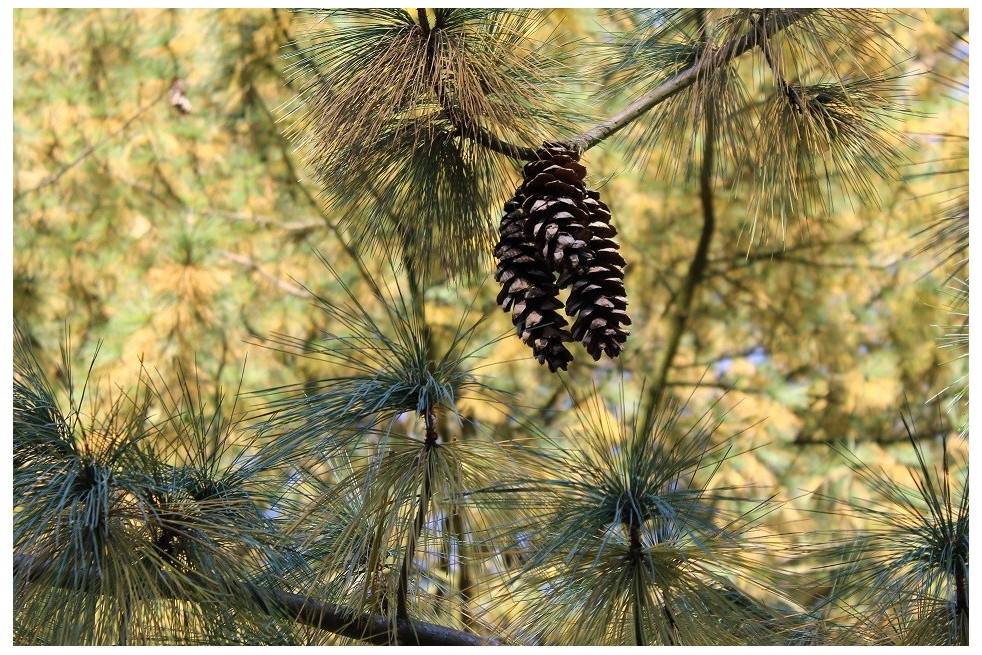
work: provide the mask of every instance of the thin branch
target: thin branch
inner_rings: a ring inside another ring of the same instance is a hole
[[[430,453],[431,449],[437,447],[438,435],[436,428],[435,411],[431,408],[427,408],[424,415],[425,425],[425,437],[424,448],[420,455],[424,458],[423,478],[417,513],[414,523],[414,528],[407,545],[400,575],[400,580],[397,599],[397,618],[409,620],[408,607],[408,597],[409,575],[416,552],[417,543],[422,533],[429,509],[432,483],[431,476]]]
[[[866,430],[858,434],[853,434],[848,437],[852,442],[873,443],[880,445],[888,445],[900,443],[910,443],[911,437],[906,433],[875,432]],[[791,442],[794,446],[826,446],[831,443],[846,440],[845,436],[837,438],[833,437],[815,437],[813,432],[803,432],[798,433]],[[928,434],[919,434],[914,437],[917,441],[933,441],[944,435],[932,433]]]
[[[768,395],[772,393],[767,389],[762,387],[739,387],[732,383],[703,381],[671,380],[665,380],[664,387],[678,387],[691,389],[700,388],[719,389],[728,392],[735,392],[750,395]]]
[[[383,645],[389,643],[392,633],[397,634],[400,644],[424,646],[467,646],[500,645],[500,640],[487,638],[434,624],[401,619],[393,622],[383,615],[357,613],[351,609],[315,600],[295,593],[258,587],[253,584],[201,578],[200,582],[228,591],[238,597],[253,599],[260,611],[272,617],[286,616],[298,623],[350,638],[362,640],[372,644]],[[51,575],[53,565],[29,555],[13,553],[13,578],[25,584],[35,584]],[[187,586],[177,583],[162,571],[158,576],[162,597],[182,599],[178,591]],[[90,571],[83,582],[82,588],[102,589],[100,576]],[[64,588],[79,589],[76,577],[70,577],[58,580]],[[112,589],[112,585],[106,585],[105,589]]]
[[[641,576],[635,573],[632,587],[633,619],[635,642],[636,646],[644,646],[648,645],[644,630],[643,619],[644,600],[647,593],[643,586]],[[642,553],[643,547],[641,539],[640,525],[636,519],[632,518],[630,525],[630,537],[629,560],[633,566],[641,565],[643,557]]]
[[[464,626],[471,628],[477,623],[470,607],[472,600],[472,583],[467,556],[468,549],[465,535],[463,518],[459,504],[454,504],[449,517],[449,526],[451,535],[457,539],[457,566],[459,571],[458,586],[461,608],[461,620]],[[449,565],[449,552],[448,554],[448,567]]]
[[[803,104],[803,100],[800,95],[790,86],[782,72],[779,64],[776,60],[771,49],[771,42],[767,27],[766,20],[763,20],[758,23],[758,28],[760,36],[760,46],[765,60],[774,76],[780,90],[790,98],[794,95],[794,100],[804,109]],[[763,15],[766,19],[769,10],[763,9]]]
[[[678,627],[669,606],[669,602],[668,587],[662,586],[662,611],[666,619],[668,625],[665,634],[667,645],[672,646],[678,645],[676,638],[678,634]]]
[[[832,247],[843,248],[853,247],[858,248],[871,246],[871,242],[863,239],[862,234],[865,230],[861,229],[841,239],[823,241],[818,239],[790,245],[780,250],[760,250],[745,254],[735,255],[728,255],[721,257],[711,258],[708,262],[710,266],[725,264],[731,268],[741,267],[762,261],[766,263],[773,260],[783,258],[798,252],[809,250],[824,250]]]
[[[433,72],[435,67],[435,40],[432,33],[433,29],[438,26],[430,27],[425,9],[417,9],[417,16],[422,32],[426,39],[427,68],[431,71],[430,78],[433,82],[433,90],[446,117],[461,135],[488,149],[516,159],[529,160],[538,158],[535,149],[509,143],[501,139],[486,129],[468,119],[461,109],[452,103],[448,97],[439,76]]]
[[[261,226],[288,232],[305,232],[325,227],[325,222],[321,219],[314,219],[285,222],[280,222],[272,218],[264,216],[241,212],[232,213],[209,209],[204,212],[227,220],[242,222],[250,222]]]
[[[713,200],[713,170],[715,166],[715,145],[717,126],[717,110],[712,101],[707,101],[704,114],[705,130],[700,176],[700,195],[703,217],[702,231],[693,259],[678,295],[670,321],[668,337],[654,378],[647,394],[643,425],[648,425],[654,415],[664,393],[667,377],[687,324],[696,290],[705,275],[708,263],[708,253],[715,226],[715,218]]]
[[[967,579],[968,575],[966,568],[965,559],[959,558],[955,563],[955,568],[954,572],[956,593],[956,611],[958,619],[959,641],[959,645],[963,645],[967,646],[969,643],[969,600],[967,587],[968,583]]]
[[[140,108],[117,129],[100,141],[85,148],[74,160],[63,166],[57,171],[47,176],[34,186],[17,193],[14,198],[15,203],[28,194],[38,191],[59,181],[66,173],[86,159],[103,146],[127,130],[132,123],[166,97],[169,89],[165,90],[147,104]]]
[[[733,60],[756,47],[760,41],[760,28],[756,26],[743,35],[729,41],[709,56],[703,57],[694,65],[666,81],[611,118],[567,141],[564,145],[581,153],[595,146],[660,104],[693,84],[701,77],[708,76]],[[464,136],[487,148],[516,159],[529,160],[537,158],[535,149],[508,143],[480,126],[470,124],[461,119],[455,107],[448,103],[442,93],[438,93],[440,103],[449,119]],[[798,9],[784,11],[766,20],[767,34],[772,35],[813,13],[816,9]]]
[[[729,41],[709,56],[702,57],[696,64],[676,75],[646,94],[619,113],[597,126],[571,139],[566,145],[571,148],[583,152],[593,147],[658,105],[694,83],[701,77],[706,77],[759,44],[760,29],[756,26],[743,35]],[[770,35],[782,30],[812,13],[815,9],[784,10],[780,15],[769,18],[765,24]]]
[[[365,267],[363,262],[357,250],[346,241],[339,225],[328,216],[321,204],[302,181],[293,164],[292,154],[281,140],[277,140],[279,150],[291,178],[297,185],[301,192],[307,199],[310,204],[320,215],[326,225],[331,229],[341,246],[356,265],[363,278],[370,283],[374,278]],[[256,102],[265,114],[271,125],[276,125],[276,118],[266,105],[260,94],[256,92],[255,96]]]
[[[516,159],[525,160],[532,160],[537,159],[536,149],[524,146],[515,145],[501,139],[483,127],[470,125],[461,120],[453,105],[445,104],[441,96],[441,104],[448,118],[461,134],[480,145],[494,151]]]
[[[253,260],[246,256],[226,251],[218,251],[218,255],[223,259],[236,263],[261,276],[278,288],[292,295],[303,298],[309,299],[311,296],[303,288],[280,279],[265,271]]]
[[[746,259],[728,267],[721,267],[711,266],[707,276],[724,276],[734,271],[752,266],[759,263],[785,263],[799,265],[811,268],[840,269],[858,269],[861,265],[870,270],[889,270],[895,263],[876,264],[862,263],[858,261],[824,261],[775,253],[768,259],[762,258]]]

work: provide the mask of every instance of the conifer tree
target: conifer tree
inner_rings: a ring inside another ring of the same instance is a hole
[[[924,114],[901,38],[903,12],[839,9],[658,9],[591,12],[596,43],[568,37],[552,14],[538,10],[434,9],[307,10],[243,17],[219,68],[215,80],[243,85],[218,104],[196,87],[174,31],[151,47],[167,51],[155,96],[51,173],[23,183],[26,155],[15,157],[15,231],[26,252],[41,252],[56,193],[109,208],[98,220],[127,215],[115,195],[90,184],[60,191],[75,173],[113,188],[127,172],[111,165],[117,136],[154,163],[149,188],[130,182],[125,210],[166,205],[182,219],[160,230],[168,235],[167,267],[147,273],[174,295],[175,315],[161,318],[173,366],[142,362],[133,384],[98,393],[98,351],[79,365],[71,338],[50,358],[30,258],[15,261],[13,408],[13,643],[37,645],[309,645],[363,643],[395,645],[967,645],[969,636],[967,418],[966,359],[955,356],[943,387],[876,414],[841,400],[846,356],[774,370],[784,395],[767,401],[803,414],[785,448],[829,443],[846,490],[829,475],[812,495],[769,485],[764,427],[742,415],[731,394],[755,393],[724,374],[735,357],[777,360],[757,343],[806,342],[808,321],[851,345],[863,326],[835,324],[835,308],[809,307],[788,336],[745,337],[764,312],[792,316],[792,286],[822,287],[827,260],[808,260],[792,275],[758,276],[754,306],[737,304],[756,266],[819,252],[874,252],[865,226],[849,235],[847,220],[889,221],[881,188],[965,173],[918,159],[910,121]],[[967,354],[968,193],[953,185],[910,251],[882,268],[933,260],[956,295],[942,347]],[[145,143],[128,130],[166,109],[177,139],[206,139],[203,116],[221,116],[238,157],[218,163],[192,151],[183,172],[159,160],[152,127]],[[276,226],[291,239],[248,237],[249,250],[280,253],[299,242],[309,279],[280,277],[241,251],[220,250],[224,237],[199,216]],[[270,371],[255,385],[243,369],[228,392],[227,335],[215,339],[208,326],[240,320]],[[274,330],[256,329],[267,317],[221,302],[221,289],[261,278],[290,303]],[[658,223],[619,199],[618,176],[637,169],[666,187]],[[287,190],[268,210],[315,215],[313,221],[231,212],[211,196],[240,186],[249,205],[254,186]],[[953,50],[937,61],[937,78],[967,80],[967,34],[934,35]],[[95,89],[110,48],[97,12],[83,22]],[[898,437],[908,445],[906,469],[865,461],[864,443],[889,444]],[[95,293],[86,324],[93,331],[122,310]],[[114,257],[116,232],[107,230],[85,258]],[[683,233],[684,254],[674,262],[655,250]],[[506,366],[531,355],[535,372],[513,380]],[[113,35],[118,48],[142,48],[138,29]],[[290,100],[278,107],[266,104],[263,84],[283,90]],[[14,126],[18,152],[35,152],[27,130]],[[238,268],[219,277],[208,268],[216,257]],[[704,343],[719,332],[740,356]],[[202,161],[222,180],[206,189]],[[658,308],[649,287],[670,292]],[[687,213],[670,204],[679,196],[691,201]],[[873,298],[862,311],[886,312]]]

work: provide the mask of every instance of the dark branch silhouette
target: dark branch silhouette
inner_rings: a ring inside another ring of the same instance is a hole
[[[320,601],[287,591],[261,588],[248,583],[225,580],[209,580],[202,577],[199,582],[227,590],[239,597],[253,599],[258,609],[269,616],[289,618],[302,624],[343,636],[378,645],[390,644],[394,634],[401,645],[434,646],[464,646],[501,645],[497,639],[488,638],[430,623],[401,619],[394,622],[385,616],[374,614],[360,614],[351,609]],[[13,577],[35,582],[51,577],[52,565],[29,555],[15,553],[13,557]],[[90,572],[80,586],[77,576],[70,576],[62,581],[63,588],[98,590],[101,584],[98,574]],[[176,590],[181,589],[166,573],[158,573],[160,587],[168,598],[181,599]]]

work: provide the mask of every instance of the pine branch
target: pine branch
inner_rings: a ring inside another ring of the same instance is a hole
[[[954,572],[956,596],[956,613],[958,618],[959,640],[959,645],[963,645],[967,646],[969,643],[969,608],[968,585],[966,565],[959,563],[955,568]]]
[[[460,134],[482,146],[491,150],[518,159],[527,160],[536,159],[535,149],[514,145],[502,140],[486,129],[469,121],[462,111],[449,100],[443,86],[438,77],[434,75],[434,92],[445,115]],[[433,70],[435,55],[431,30],[425,9],[417,9],[417,17],[424,35],[428,38],[426,52],[428,69]]]
[[[703,225],[697,248],[682,286],[677,295],[676,302],[670,321],[669,333],[660,363],[647,396],[647,407],[644,414],[644,425],[647,425],[659,405],[665,389],[669,371],[676,354],[689,317],[696,289],[705,276],[709,261],[708,254],[711,241],[715,228],[715,218],[713,202],[713,170],[715,166],[715,143],[717,135],[717,109],[711,101],[706,103],[704,139],[700,176],[700,198],[703,215]]]
[[[240,265],[244,267],[248,270],[256,273],[270,282],[279,289],[294,296],[302,298],[309,299],[310,295],[303,288],[280,279],[273,275],[265,271],[252,259],[246,256],[226,251],[219,251],[217,254],[222,258]]]
[[[595,146],[632,122],[659,104],[670,98],[694,83],[701,77],[707,77],[717,70],[760,44],[760,30],[756,27],[739,37],[728,41],[713,54],[699,59],[697,63],[673,77],[646,94],[619,113],[597,126],[580,134],[566,143],[568,147],[583,152]],[[782,12],[779,16],[769,18],[766,24],[768,35],[772,35],[786,28],[815,11],[814,9],[801,9]]]
[[[770,37],[812,13],[816,9],[797,9],[782,12],[778,15],[768,17],[765,22],[726,43],[710,56],[701,58],[696,64],[666,81],[611,118],[565,142],[564,146],[582,153],[597,145],[645,114],[652,109],[695,83],[699,78],[711,76],[713,72],[761,44],[761,31]],[[509,143],[500,139],[481,127],[460,124],[455,112],[445,104],[441,94],[441,102],[447,115],[464,136],[487,148],[513,158],[527,160],[536,159],[535,149]]]
[[[784,93],[789,95],[795,93],[795,100],[800,106],[803,105],[803,100],[798,93],[793,91],[782,72],[779,64],[773,55],[770,36],[767,29],[766,20],[757,24],[760,37],[760,46],[765,60],[774,76],[780,90]],[[766,17],[768,10],[764,9],[762,14]]]
[[[414,528],[409,540],[406,550],[401,570],[397,601],[397,616],[400,620],[409,618],[408,607],[408,597],[409,575],[416,552],[417,543],[422,533],[429,510],[432,480],[429,453],[431,449],[437,446],[438,436],[435,423],[435,414],[433,408],[427,408],[425,414],[425,436],[424,449],[421,454],[425,459],[423,471],[422,489],[420,494],[417,515],[414,522]]]
[[[397,635],[400,644],[423,646],[464,646],[501,645],[496,638],[486,638],[434,624],[403,619],[392,622],[386,616],[374,614],[359,614],[347,608],[323,602],[290,592],[273,589],[266,589],[247,583],[202,578],[199,582],[241,597],[254,599],[257,609],[272,617],[286,616],[301,624],[377,645],[389,644],[392,634]],[[29,555],[13,553],[13,578],[23,584],[29,584],[50,578],[52,565]],[[175,584],[165,572],[158,573],[161,583],[159,588],[170,591],[170,598],[181,600],[181,585]],[[80,587],[98,590],[103,584],[97,572],[87,572]],[[65,588],[79,589],[78,578],[70,576],[61,579]]]
[[[45,178],[32,187],[18,192],[14,197],[15,203],[27,195],[38,191],[57,182],[67,173],[90,156],[99,149],[126,131],[132,123],[156,105],[168,95],[169,88],[163,91],[156,97],[123,122],[119,128],[100,141],[87,147],[73,160]]]
[[[645,635],[643,618],[644,600],[646,592],[642,584],[642,578],[636,575],[632,587],[633,613],[633,623],[636,646],[646,646],[648,643]],[[632,565],[637,566],[641,565],[643,557],[643,545],[641,539],[641,526],[637,521],[632,519],[629,529],[630,535],[629,557]]]

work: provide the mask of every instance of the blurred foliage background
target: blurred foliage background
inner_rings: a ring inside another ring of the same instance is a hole
[[[206,397],[217,397],[220,388],[249,392],[295,385],[312,390],[344,369],[330,358],[304,357],[325,333],[346,334],[351,317],[319,308],[310,295],[339,299],[347,287],[372,316],[385,311],[370,286],[401,278],[381,245],[358,241],[348,212],[359,209],[336,201],[288,137],[290,103],[303,89],[288,67],[311,18],[281,10],[31,10],[14,12],[14,316],[49,377],[65,376],[57,355],[65,338],[78,366],[86,366],[101,343],[91,376],[112,388],[132,389],[147,369],[162,388],[179,388],[182,377],[192,370]],[[899,117],[900,177],[874,180],[878,203],[838,190],[832,203],[754,233],[753,163],[719,169],[715,189],[716,231],[664,388],[694,416],[708,416],[741,454],[724,462],[713,484],[783,501],[759,520],[776,547],[772,562],[797,573],[800,584],[783,590],[785,599],[807,609],[820,608],[832,591],[813,581],[814,562],[805,558],[817,534],[868,526],[869,517],[835,508],[871,493],[853,458],[908,487],[920,451],[934,467],[943,449],[967,462],[968,439],[955,437],[967,422],[967,342],[957,338],[966,307],[952,309],[952,296],[967,292],[967,249],[950,258],[938,234],[968,201],[968,10],[904,10],[885,28],[905,52],[891,72],[910,98],[910,111]],[[583,156],[591,180],[610,206],[624,258],[633,328],[621,358],[593,363],[580,355],[563,376],[551,375],[533,360],[496,304],[490,248],[471,275],[434,266],[418,289],[401,277],[403,293],[422,299],[430,337],[447,347],[462,326],[488,313],[470,338],[480,349],[470,366],[487,384],[513,396],[506,402],[478,396],[457,400],[459,412],[497,440],[549,434],[561,444],[583,443],[566,430],[575,420],[571,395],[595,389],[603,412],[634,412],[668,337],[673,311],[700,233],[699,179],[670,126],[639,158],[633,145],[647,127],[641,122]],[[559,39],[569,70],[591,71],[616,43],[613,20],[593,9],[552,10],[536,29],[541,38]],[[602,79],[565,79],[569,111],[542,138],[572,133],[620,110],[633,89],[597,94]],[[517,161],[503,164],[505,184],[484,187],[486,216],[496,225],[501,206],[521,180]],[[518,600],[497,604],[483,616],[487,624],[508,625],[526,616]],[[184,80],[191,113],[176,110],[167,95],[175,79]],[[269,396],[245,394],[239,407],[262,415]],[[907,405],[921,451],[913,448],[900,411]],[[749,80],[760,59],[747,56],[738,65]],[[746,103],[764,102],[752,85]],[[493,470],[477,477],[490,485]]]

